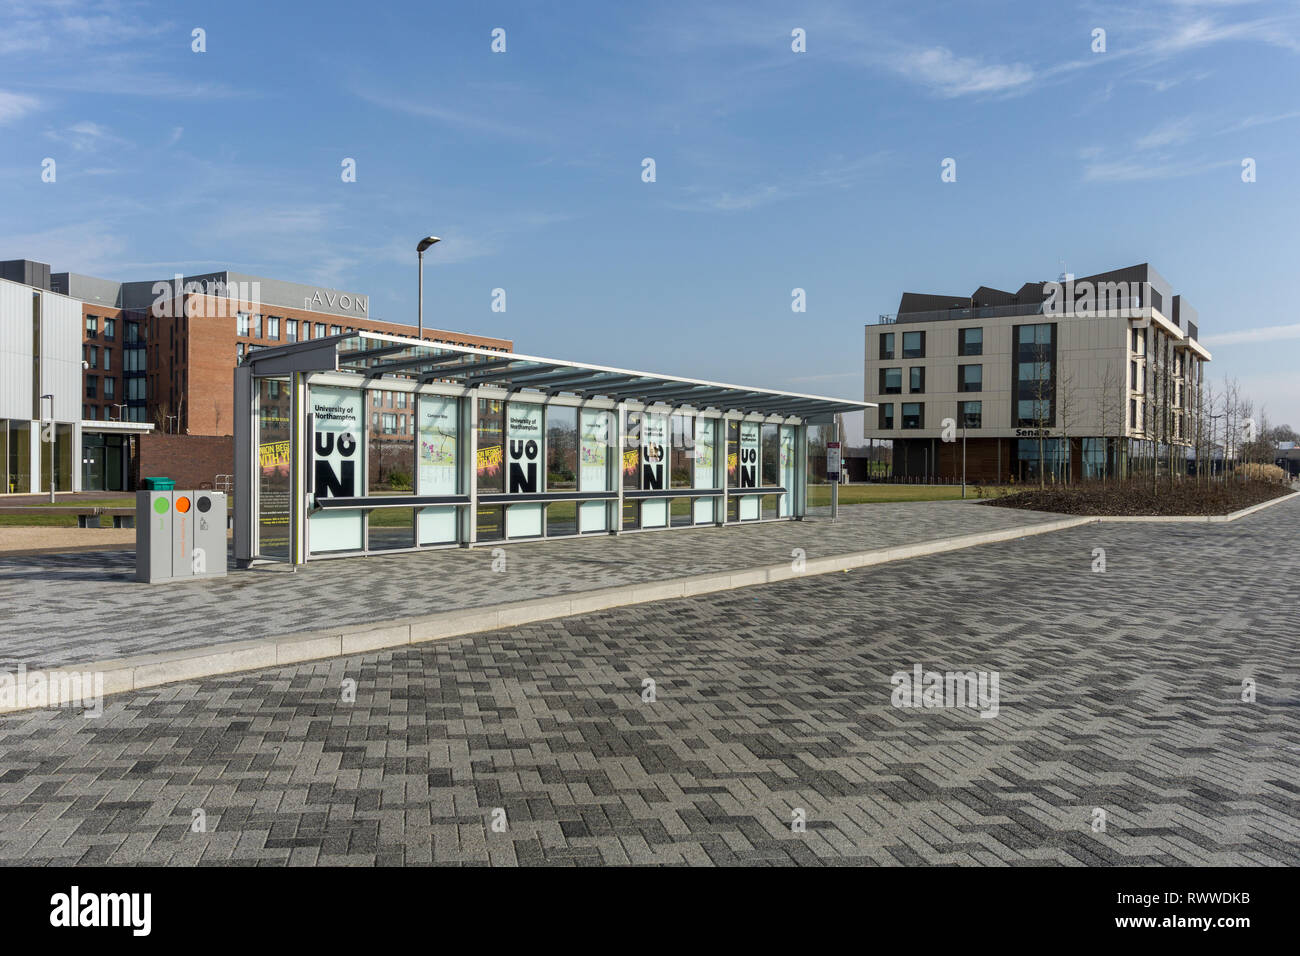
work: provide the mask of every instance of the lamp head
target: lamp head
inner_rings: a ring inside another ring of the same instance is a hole
[[[417,248],[417,252],[422,254],[422,253],[435,244],[441,241],[440,237],[433,236],[429,236],[419,241]]]

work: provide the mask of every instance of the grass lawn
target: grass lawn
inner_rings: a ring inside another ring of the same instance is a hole
[[[961,485],[922,485],[859,484],[840,486],[839,501],[841,505],[914,501],[948,500],[961,498]],[[808,485],[808,506],[813,507],[830,505],[831,485]],[[967,499],[975,499],[974,485],[967,485]]]
[[[112,498],[108,499],[78,499],[73,503],[65,499],[52,505],[47,501],[31,504],[26,504],[21,507],[37,507],[45,509],[49,514],[0,515],[0,528],[9,527],[77,527],[76,511],[81,508],[98,507],[134,508],[135,502],[133,498]],[[233,497],[228,497],[228,509],[233,511]],[[0,499],[0,507],[5,503]]]
[[[77,527],[77,519],[75,513],[57,513],[62,509],[70,508],[69,504],[66,500],[52,505],[47,501],[31,505],[24,505],[24,507],[40,507],[48,510],[51,514],[0,515],[0,527]],[[128,499],[115,499],[99,499],[77,500],[76,507],[110,507],[133,506]]]

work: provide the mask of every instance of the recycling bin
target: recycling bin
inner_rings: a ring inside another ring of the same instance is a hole
[[[227,494],[205,490],[191,491],[152,488],[137,492],[136,517],[136,580],[151,583],[226,575],[226,538]]]

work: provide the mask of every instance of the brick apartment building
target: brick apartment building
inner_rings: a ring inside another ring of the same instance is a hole
[[[157,280],[119,282],[68,272],[52,273],[48,265],[30,260],[0,261],[0,277],[80,300],[83,323],[81,417],[84,423],[145,423],[154,425],[157,435],[228,436],[233,434],[232,372],[250,351],[359,330],[413,336],[414,326],[372,319],[368,295],[236,273],[229,270]],[[423,339],[510,352],[514,344],[509,339],[424,328]],[[413,408],[374,408],[383,426],[402,436],[414,432]],[[228,441],[205,448],[190,442],[195,462],[227,458]],[[87,489],[129,487],[129,477],[103,481],[86,474],[80,484]],[[92,426],[84,432],[98,434],[108,429]],[[83,462],[99,454],[83,450]],[[125,457],[142,454],[132,446]]]
[[[157,281],[119,283],[68,273],[51,273],[51,289],[82,300],[85,320],[86,382],[83,419],[93,420],[110,417],[153,422],[161,432],[200,435],[232,434],[232,371],[249,351],[359,330],[404,335],[414,334],[413,326],[370,318],[368,296],[224,271]],[[507,339],[425,328],[422,335],[427,340],[509,351],[513,343]]]

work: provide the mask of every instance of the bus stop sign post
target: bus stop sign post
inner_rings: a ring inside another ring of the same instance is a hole
[[[838,518],[838,489],[841,478],[842,462],[842,449],[840,441],[827,442],[827,478],[831,485],[831,512],[832,522]]]

